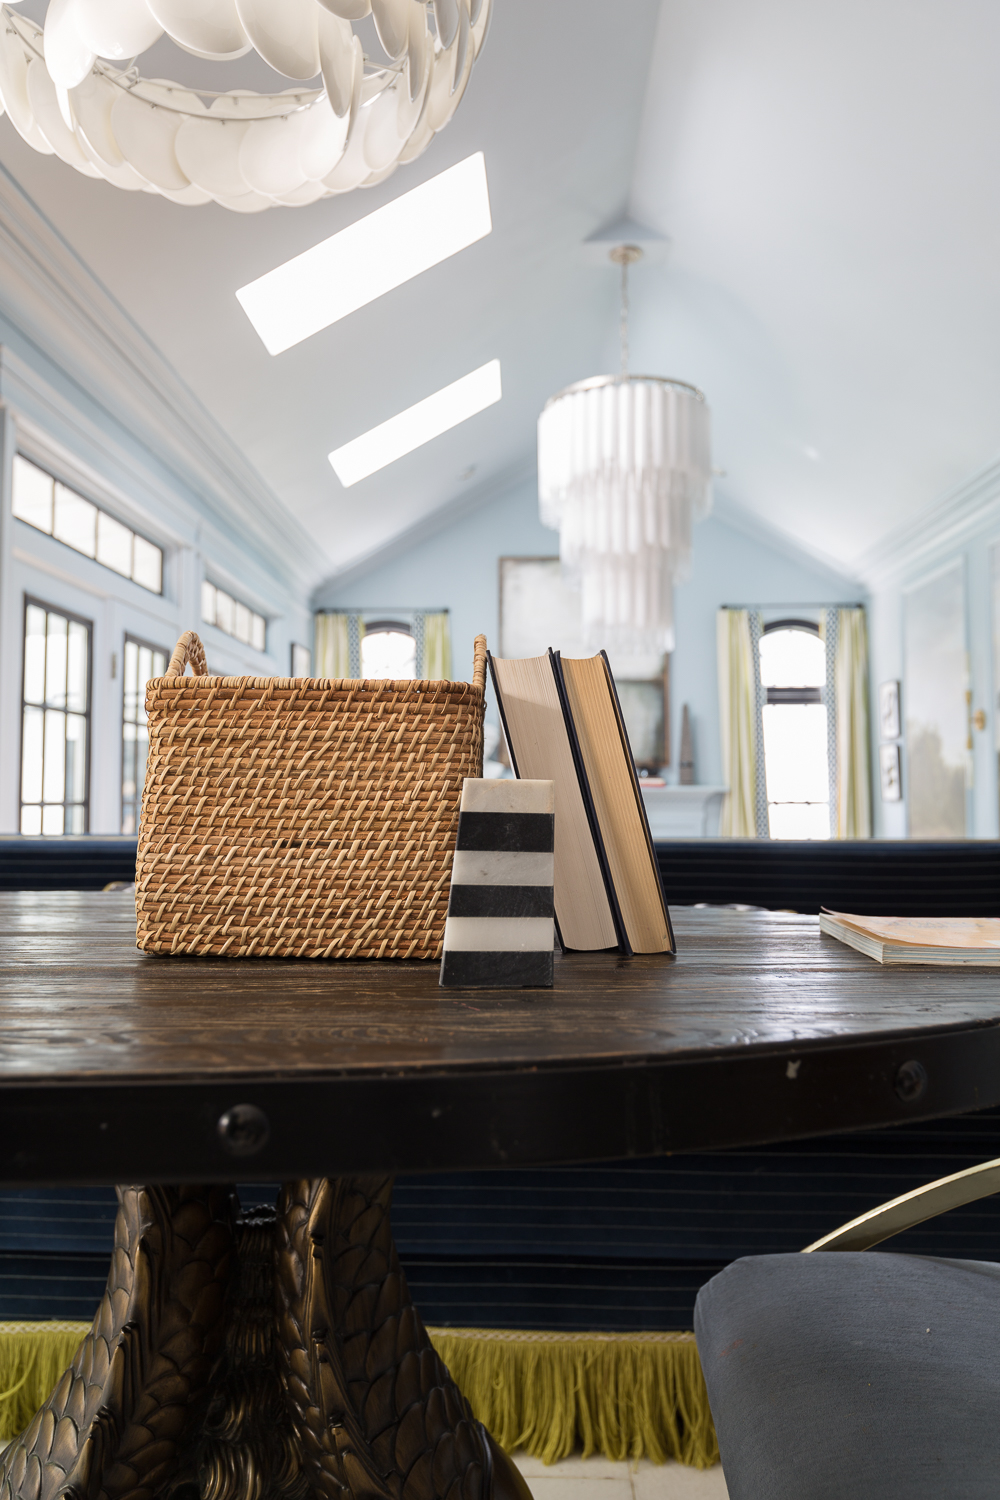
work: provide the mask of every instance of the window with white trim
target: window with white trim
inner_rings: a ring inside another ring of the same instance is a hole
[[[202,619],[227,634],[261,652],[266,650],[266,619],[221,588],[205,580],[202,584]]]
[[[163,550],[19,454],[14,458],[12,505],[13,516],[155,594],[162,594]]]
[[[762,718],[769,829],[771,839],[826,839],[830,837],[830,777],[826,693],[827,673],[825,645],[815,624],[805,620],[779,620],[765,626],[759,648],[760,678],[766,701],[762,706]]]
[[[25,834],[56,835],[89,831],[89,768],[92,623],[33,599],[26,597],[24,623],[20,831]]]
[[[146,685],[150,678],[165,675],[168,654],[161,649],[127,635],[124,641],[123,691],[121,830],[123,834],[137,834],[149,741],[145,703]]]
[[[383,679],[414,679],[416,675],[416,639],[411,629],[406,623],[390,620],[378,620],[367,623],[360,641],[360,678]]]

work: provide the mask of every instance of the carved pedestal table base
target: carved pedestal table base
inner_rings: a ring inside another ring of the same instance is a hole
[[[517,1469],[477,1421],[431,1344],[411,1300],[390,1232],[391,1179],[344,1177],[285,1183],[277,1205],[240,1214],[231,1187],[120,1187],[114,1251],[105,1293],[90,1332],[54,1392],[0,1461],[0,1500],[284,1500],[531,1500]]]

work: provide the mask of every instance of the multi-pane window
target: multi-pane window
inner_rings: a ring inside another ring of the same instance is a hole
[[[788,621],[765,627],[759,650],[761,684],[767,696],[762,712],[769,831],[772,838],[809,839],[830,838],[830,788],[826,692],[826,650],[817,628],[806,621]]]
[[[88,829],[90,696],[91,674],[91,623],[29,599],[25,603],[20,828],[24,834],[84,833]]]
[[[408,626],[401,622],[385,620],[368,623],[360,642],[360,672],[362,678],[413,679],[416,675],[416,639]]]
[[[290,675],[294,678],[311,677],[311,653],[308,647],[292,642],[291,649]]]
[[[266,621],[264,617],[207,580],[202,583],[202,619],[229,635],[259,651],[266,651]]]
[[[162,593],[163,553],[161,549],[18,454],[14,461],[12,510],[15,517],[21,520],[154,593]]]
[[[123,834],[137,834],[148,748],[148,733],[145,700],[146,685],[151,677],[164,676],[168,658],[163,650],[126,636],[124,650],[123,695],[122,796],[121,830]]]

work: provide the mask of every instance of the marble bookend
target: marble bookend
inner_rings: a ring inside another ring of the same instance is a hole
[[[551,987],[553,983],[554,918],[553,897],[554,861],[554,792],[552,780],[464,779],[440,979],[441,985],[483,988]]]

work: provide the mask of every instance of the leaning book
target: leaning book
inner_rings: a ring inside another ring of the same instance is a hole
[[[820,915],[820,927],[822,931],[885,965],[904,964],[923,964],[1000,967],[1000,918],[912,918],[860,916],[823,910]]]
[[[564,948],[587,951],[617,946],[622,953],[674,953],[674,941],[645,810],[611,669],[604,652],[590,659],[565,658],[551,649],[545,657],[516,659],[488,657],[504,733],[517,777],[553,781],[555,794],[554,899],[558,938]]]

